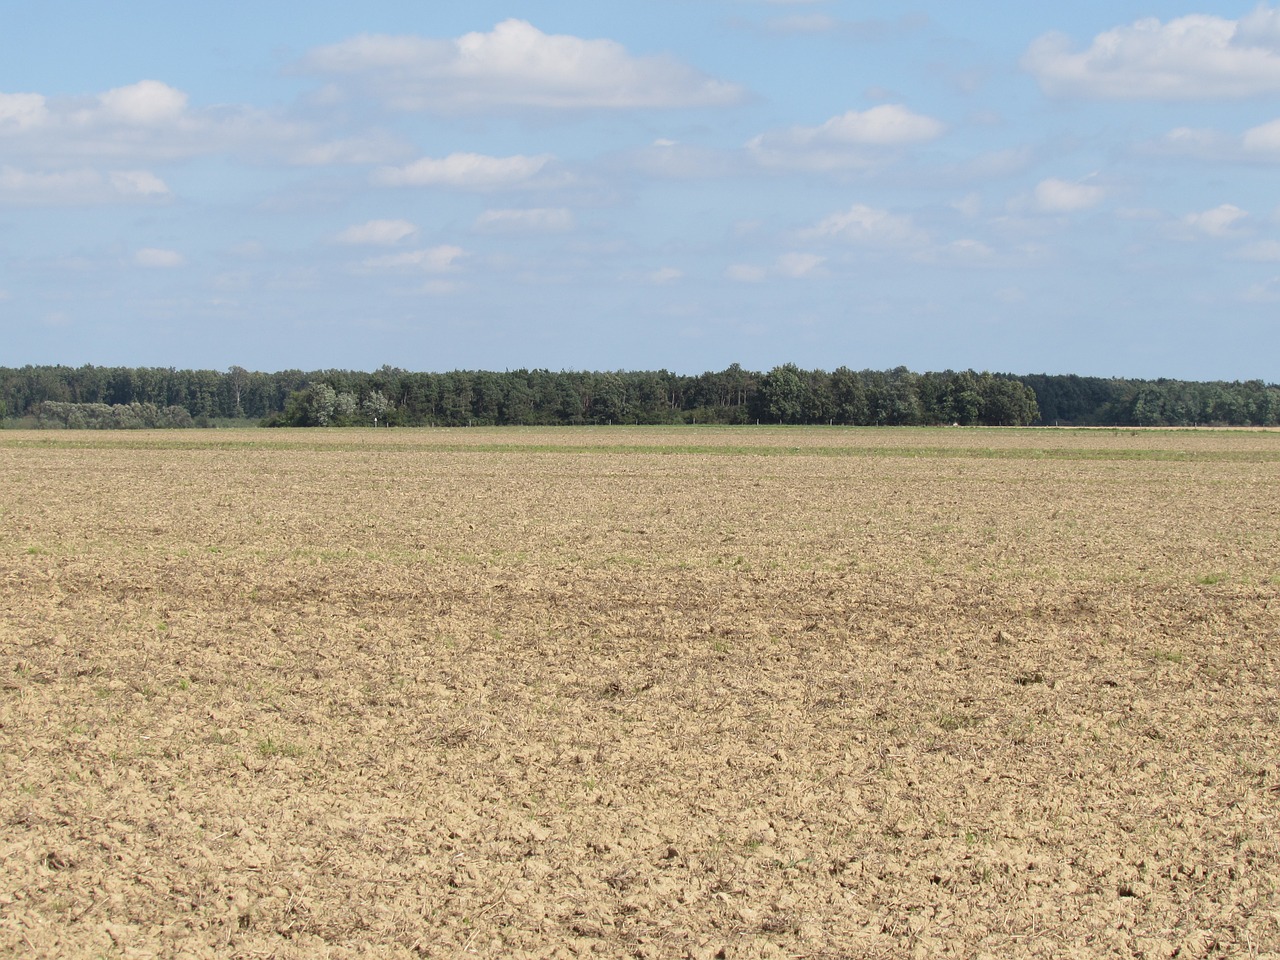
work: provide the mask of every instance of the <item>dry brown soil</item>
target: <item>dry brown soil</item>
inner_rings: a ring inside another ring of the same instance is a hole
[[[42,957],[1232,957],[1280,957],[1280,439],[1278,432],[632,429],[0,433],[0,954]]]

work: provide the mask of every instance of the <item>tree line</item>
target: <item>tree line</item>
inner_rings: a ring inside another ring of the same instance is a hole
[[[548,370],[417,372],[386,366],[372,372],[342,370],[255,372],[237,366],[224,371],[144,367],[52,366],[0,367],[0,414],[8,423],[47,427],[210,426],[247,419],[268,426],[417,426],[713,423],[717,424],[1010,425],[1038,424],[1144,426],[1280,425],[1280,386],[1259,381],[1211,382],[998,374],[971,370],[915,373],[902,366],[892,370],[807,370],[789,363],[758,373],[735,364],[721,371],[688,376],[667,371],[553,371]]]

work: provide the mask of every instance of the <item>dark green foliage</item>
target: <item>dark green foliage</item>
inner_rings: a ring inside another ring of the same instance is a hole
[[[1163,379],[1153,381],[1036,374],[1017,378],[1034,391],[1039,405],[1041,421],[1048,424],[1139,426],[1280,426],[1280,386],[1258,380],[1227,382],[1197,382]]]
[[[246,418],[274,426],[417,426],[713,423],[722,424],[768,423],[878,425],[1025,425],[1034,423],[1119,426],[1280,425],[1280,387],[1260,381],[1200,383],[1170,380],[1147,381],[1042,375],[1018,376],[971,371],[916,374],[903,366],[890,371],[808,370],[787,363],[762,374],[734,366],[692,377],[665,371],[552,372],[547,370],[416,372],[385,366],[372,373],[345,370],[255,372],[236,366],[225,372],[156,368],[46,367],[0,368],[0,413],[47,426],[186,426]]]
[[[811,407],[809,383],[795,364],[787,364],[772,369],[762,380],[755,405],[759,419],[784,424],[796,424],[806,422]]]

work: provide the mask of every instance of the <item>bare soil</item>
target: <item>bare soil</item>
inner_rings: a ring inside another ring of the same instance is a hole
[[[1280,957],[1280,434],[1271,431],[612,429],[0,434],[0,954],[40,957],[1212,957]]]

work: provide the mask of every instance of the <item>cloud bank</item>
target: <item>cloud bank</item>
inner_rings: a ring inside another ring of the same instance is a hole
[[[1022,59],[1022,66],[1036,77],[1043,90],[1050,95],[1099,99],[1205,100],[1264,96],[1280,92],[1280,11],[1263,4],[1237,21],[1198,13],[1163,22],[1151,17],[1101,33],[1085,50],[1074,50],[1070,38],[1060,33],[1049,33],[1035,40]]]
[[[301,63],[304,70],[355,84],[394,110],[459,113],[523,107],[549,110],[671,108],[729,105],[741,101],[746,93],[736,84],[712,78],[669,57],[632,55],[617,41],[546,34],[525,20],[507,19],[487,33],[471,32],[451,41],[414,36],[363,35],[313,50]]]

